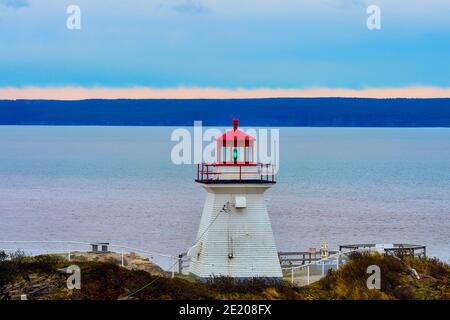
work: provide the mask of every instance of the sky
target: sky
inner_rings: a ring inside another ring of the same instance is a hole
[[[0,0],[0,99],[31,98],[50,98],[73,99],[79,98],[160,97],[174,98],[209,97],[319,96],[428,97],[450,97],[450,0],[171,0]],[[81,11],[81,30],[69,30],[66,25],[68,5],[78,5]],[[369,5],[378,5],[381,11],[381,30],[369,30],[366,23],[369,15],[366,11]]]

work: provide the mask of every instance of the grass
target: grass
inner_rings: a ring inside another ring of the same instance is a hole
[[[111,299],[229,299],[302,299],[306,300],[323,299],[450,299],[449,281],[450,275],[450,266],[436,259],[404,257],[400,259],[395,257],[378,254],[354,254],[346,265],[337,271],[330,271],[327,276],[312,285],[304,287],[291,287],[288,282],[269,282],[258,279],[241,282],[236,282],[229,278],[217,278],[208,283],[197,282],[185,277],[171,278],[167,276],[151,274],[145,271],[130,270],[113,263],[93,261],[70,261],[81,268],[81,290],[69,290],[65,284],[69,275],[60,270],[67,267],[70,263],[61,258],[47,255],[28,257],[19,252],[8,258],[0,252],[0,297],[7,295],[16,298],[25,292],[29,299]],[[371,265],[378,265],[381,271],[381,290],[369,290],[366,285],[367,268]],[[413,267],[420,275],[420,280],[416,279],[411,273]]]

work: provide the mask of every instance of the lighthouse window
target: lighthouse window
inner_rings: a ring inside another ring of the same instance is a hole
[[[223,147],[221,150],[221,161],[224,162],[244,162],[249,160],[250,154],[248,148],[237,146],[239,147]]]
[[[224,147],[223,150],[223,158],[222,156],[223,161],[228,162],[232,162],[233,160],[233,148],[231,147]]]
[[[238,162],[244,162],[245,160],[245,147],[242,146],[238,148]]]

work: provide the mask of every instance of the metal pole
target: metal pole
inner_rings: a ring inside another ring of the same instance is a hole
[[[178,264],[179,274],[182,274],[182,260],[183,256],[184,255],[180,254],[178,256]]]
[[[310,267],[308,264],[307,269],[307,283],[309,286],[310,282]]]
[[[124,267],[124,253],[122,248],[121,253],[121,266]]]
[[[322,276],[324,276],[325,270],[325,263],[326,262],[322,261]]]
[[[336,263],[336,270],[339,269],[339,263],[340,253],[338,253]]]
[[[68,252],[68,261],[72,260],[71,259],[71,250],[69,245]]]

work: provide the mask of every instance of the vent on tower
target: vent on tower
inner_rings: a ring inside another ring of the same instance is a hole
[[[246,208],[247,206],[246,201],[246,197],[244,196],[235,196],[235,208]]]

